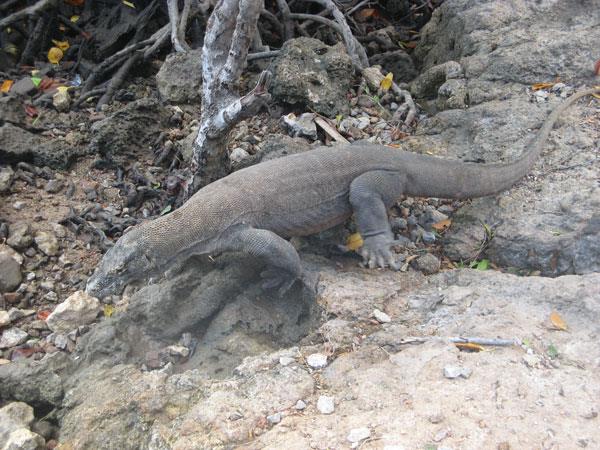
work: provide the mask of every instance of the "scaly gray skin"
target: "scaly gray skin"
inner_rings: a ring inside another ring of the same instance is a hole
[[[344,222],[354,213],[364,244],[359,251],[369,267],[397,267],[390,247],[395,244],[386,210],[403,194],[414,196],[462,199],[492,195],[506,190],[528,173],[538,157],[555,122],[562,112],[581,97],[600,91],[600,87],[576,93],[556,108],[547,118],[528,152],[513,162],[505,164],[478,164],[447,160],[403,151],[379,145],[361,143],[342,147],[322,147],[312,151],[280,158],[240,170],[201,189],[180,208],[170,214],[140,225],[122,237],[106,254],[87,284],[86,292],[98,297],[119,293],[127,283],[158,274],[196,254],[213,254],[230,251],[241,251],[262,259],[269,265],[263,275],[265,288],[279,287],[283,293],[298,279],[302,279],[302,269],[298,253],[285,238],[313,234]]]

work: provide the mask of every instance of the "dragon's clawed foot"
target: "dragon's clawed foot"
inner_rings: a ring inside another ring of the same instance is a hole
[[[279,297],[284,296],[294,285],[298,281],[302,283],[303,287],[311,293],[316,293],[316,285],[319,277],[304,273],[299,275],[293,274],[281,268],[267,268],[259,274],[263,280],[262,288],[266,290],[276,290]]]
[[[382,234],[368,237],[364,239],[364,245],[356,251],[362,256],[363,260],[362,264],[370,268],[380,267],[381,268],[389,267],[395,270],[399,270],[401,266],[395,259],[393,252],[391,251],[391,247],[395,245],[402,245],[403,241],[397,241],[388,236]]]

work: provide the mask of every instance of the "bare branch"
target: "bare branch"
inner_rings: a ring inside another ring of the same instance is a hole
[[[187,46],[187,43],[185,43],[185,33],[191,9],[191,0],[184,0],[184,3],[179,22],[178,27],[178,31],[179,41],[183,43]],[[188,48],[189,50],[189,45]]]
[[[185,18],[185,22],[187,25],[187,19],[182,16],[180,21],[178,5],[178,0],[167,0],[168,12],[171,31],[171,42],[176,52],[185,52],[190,49],[185,40],[184,31],[182,34],[181,28]],[[187,8],[187,14],[189,14],[189,7],[190,1],[186,0]],[[184,11],[186,7],[184,3]],[[185,24],[183,27],[185,31]]]
[[[321,23],[330,27],[335,31],[341,35],[342,35],[342,29],[333,21],[324,17],[318,15],[299,13],[290,13],[289,17],[292,19],[301,20],[308,20]]]
[[[221,72],[220,81],[226,85],[233,85],[238,81],[244,66],[250,44],[257,30],[257,23],[262,7],[262,1],[250,0],[239,0],[239,10],[228,56],[225,66]]]
[[[207,100],[212,103],[211,96],[218,72],[225,63],[234,31],[236,18],[239,10],[239,5],[237,0],[219,0],[208,20],[204,41],[202,54],[203,94],[203,105]]]
[[[47,8],[56,6],[57,0],[39,0],[38,2],[31,6],[20,10],[6,17],[0,21],[0,28],[3,28],[10,24],[28,16],[37,14]]]
[[[277,0],[278,7],[281,12],[283,20],[284,34],[284,41],[294,38],[294,25],[290,16],[291,12],[286,0]]]
[[[343,14],[332,0],[308,0],[319,4],[330,11],[340,28],[340,33],[344,41],[346,48],[356,67],[361,70],[369,66],[368,58],[365,49],[357,40],[354,36]]]

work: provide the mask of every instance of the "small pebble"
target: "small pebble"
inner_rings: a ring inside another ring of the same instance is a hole
[[[327,366],[327,356],[319,353],[315,353],[310,355],[307,357],[307,364],[311,367],[315,369],[318,369],[323,368]]]
[[[267,420],[270,424],[274,425],[280,423],[282,419],[282,416],[280,412],[277,412],[277,413],[267,416]]]
[[[414,264],[416,269],[426,274],[434,274],[438,272],[441,267],[441,263],[439,259],[430,253],[426,253],[415,260]]]
[[[391,319],[389,315],[384,312],[379,310],[380,309],[375,309],[372,314],[375,319],[380,323],[387,323],[391,322]]]
[[[443,372],[445,377],[449,379],[455,379],[459,377],[463,377],[463,378],[467,379],[472,375],[472,370],[468,368],[459,366],[445,366]]]
[[[283,366],[287,366],[295,361],[295,359],[291,357],[285,356],[283,356],[279,358],[279,363]]]
[[[448,429],[441,429],[443,430],[439,430],[433,438],[433,439],[435,442],[439,442],[443,440],[449,436],[450,434],[450,430]]]
[[[317,402],[317,407],[318,411],[322,414],[332,414],[335,410],[334,398],[330,396],[321,395],[323,396],[320,396]]]
[[[363,427],[359,428],[355,428],[351,430],[350,431],[347,436],[347,440],[352,443],[356,443],[369,438],[371,434],[369,428]]]
[[[295,407],[296,410],[303,410],[307,407],[306,403],[302,400],[301,399],[296,402]]]
[[[11,320],[8,312],[3,310],[0,310],[0,327],[4,327],[10,324],[11,322]]]

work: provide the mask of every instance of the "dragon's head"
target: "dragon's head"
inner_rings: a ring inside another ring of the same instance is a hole
[[[142,243],[141,233],[138,226],[121,237],[113,247],[107,251],[103,258],[91,277],[87,280],[86,292],[91,295],[100,298],[121,293],[127,284],[148,276],[155,268],[154,263],[146,253],[145,247]]]

